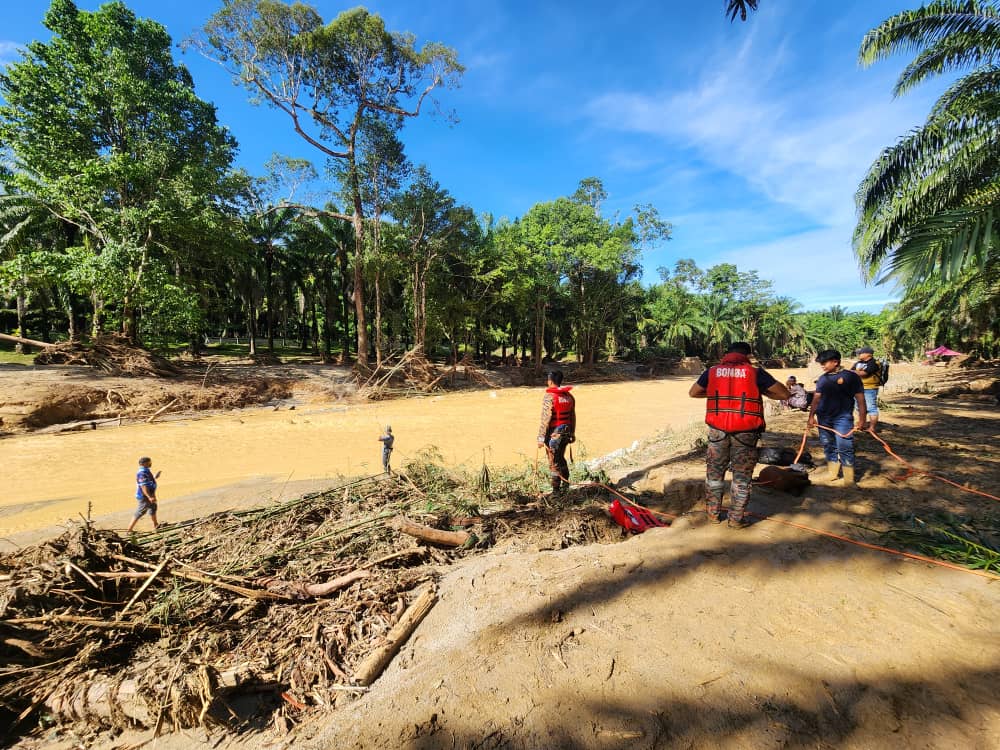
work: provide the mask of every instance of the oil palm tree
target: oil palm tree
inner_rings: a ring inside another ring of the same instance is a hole
[[[997,235],[1000,225],[1000,3],[975,0],[937,0],[918,9],[895,14],[865,36],[860,49],[860,62],[865,66],[900,51],[917,53],[896,83],[895,94],[901,94],[937,75],[970,70],[939,98],[924,125],[882,152],[861,184],[856,195],[859,217],[853,244],[863,272],[869,280],[895,277],[905,285],[934,277],[948,280],[971,268],[983,269],[997,258]]]
[[[741,21],[746,21],[749,11],[755,11],[758,7],[758,0],[727,0],[726,14],[728,15],[731,21],[735,21],[736,17],[739,16]]]

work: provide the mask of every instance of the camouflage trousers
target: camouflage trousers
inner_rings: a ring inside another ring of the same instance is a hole
[[[725,474],[731,464],[732,472],[731,493],[732,505],[729,515],[730,522],[738,522],[743,519],[749,499],[753,472],[758,458],[758,444],[760,432],[729,433],[710,427],[708,434],[706,485],[706,504],[709,515],[716,516],[720,513],[725,485]]]
[[[551,485],[554,491],[559,491],[563,482],[569,485],[569,467],[565,454],[570,442],[565,426],[561,426],[556,428],[547,438],[545,442],[546,450],[549,462],[549,469]]]

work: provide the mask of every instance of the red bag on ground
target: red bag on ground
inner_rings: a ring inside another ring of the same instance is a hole
[[[609,508],[609,512],[614,521],[623,528],[634,533],[641,533],[650,528],[670,525],[658,519],[646,509],[622,503],[616,498]]]

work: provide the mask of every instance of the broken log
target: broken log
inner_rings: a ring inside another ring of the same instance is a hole
[[[398,622],[390,630],[386,637],[386,643],[373,651],[360,663],[355,671],[355,681],[358,685],[367,686],[376,680],[388,665],[392,659],[436,602],[436,590],[430,586],[407,608]]]
[[[206,694],[188,693],[174,684],[167,686],[162,697],[148,684],[143,684],[140,677],[120,677],[98,676],[88,681],[68,681],[45,699],[45,704],[55,717],[63,721],[101,719],[110,723],[123,716],[144,727],[152,727],[159,717],[163,696],[177,703],[204,702],[211,703],[218,693],[234,691],[271,690],[279,685],[271,674],[256,675],[244,665],[216,674]],[[204,705],[198,705],[199,711],[171,712],[185,727],[196,725]]]
[[[121,424],[121,416],[112,418],[93,420],[85,420],[53,425],[36,430],[34,434],[57,433],[80,430],[91,429],[96,430],[99,426],[114,423]]]
[[[9,335],[0,333],[0,340],[10,341],[24,345],[29,345],[34,347],[43,349],[49,347],[54,346],[54,344],[28,339],[22,337]]]
[[[401,532],[430,543],[451,547],[459,547],[469,543],[471,537],[468,532],[460,531],[445,531],[413,523],[405,519],[399,519],[390,525]]]

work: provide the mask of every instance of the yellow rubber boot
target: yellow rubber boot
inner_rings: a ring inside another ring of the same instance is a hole
[[[841,467],[840,463],[831,461],[827,463],[828,475],[828,481],[832,482],[838,479],[839,472]]]
[[[843,468],[844,485],[848,488],[852,488],[856,487],[855,474],[855,467],[845,465]]]

